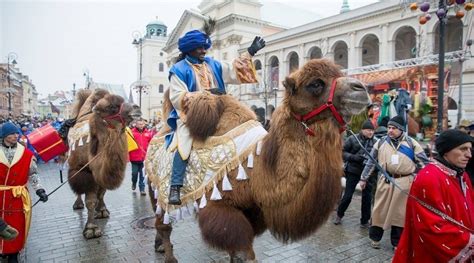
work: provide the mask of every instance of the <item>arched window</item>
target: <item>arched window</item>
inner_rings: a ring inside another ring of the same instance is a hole
[[[403,60],[413,58],[415,58],[417,54],[416,41],[416,33],[413,28],[408,26],[403,26],[405,27],[400,28],[395,37],[395,60]]]
[[[346,43],[342,41],[339,41],[334,47],[334,59],[335,63],[341,66],[342,68],[347,69],[348,67],[348,47]]]
[[[371,35],[366,36],[362,44],[362,66],[372,65],[380,63],[379,62],[379,40],[376,36],[371,34]]]
[[[310,59],[318,59],[322,58],[322,52],[320,48],[318,47],[314,47],[311,49],[310,56],[309,54]]]
[[[163,72],[164,70],[164,64],[163,63],[159,63],[159,72]]]
[[[163,93],[164,92],[164,88],[163,84],[160,84],[159,87],[159,93]]]
[[[273,89],[278,89],[279,79],[279,61],[277,57],[275,56],[274,56],[270,58],[270,71],[269,78],[270,88]]]
[[[291,73],[298,69],[299,67],[299,57],[297,53],[293,51],[289,57],[289,73]]]
[[[455,51],[462,50],[463,42],[463,22],[455,17],[450,17],[446,25],[445,33],[445,52],[450,52]],[[437,54],[439,53],[439,22],[435,29],[435,38],[434,53]]]

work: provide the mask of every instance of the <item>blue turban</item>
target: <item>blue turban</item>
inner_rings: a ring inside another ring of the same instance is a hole
[[[178,47],[181,52],[186,53],[187,53],[201,47],[206,49],[206,50],[210,48],[212,43],[211,44],[211,40],[208,35],[205,34],[198,30],[193,30],[188,32],[178,40]]]
[[[10,122],[7,122],[3,124],[0,130],[0,137],[4,138],[9,135],[17,133],[19,134],[20,132],[18,127],[14,124]]]

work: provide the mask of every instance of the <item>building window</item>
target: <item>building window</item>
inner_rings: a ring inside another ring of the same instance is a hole
[[[164,88],[163,84],[160,84],[159,87],[159,93],[163,93],[164,92]]]
[[[159,72],[163,72],[164,70],[164,64],[163,63],[159,63]]]

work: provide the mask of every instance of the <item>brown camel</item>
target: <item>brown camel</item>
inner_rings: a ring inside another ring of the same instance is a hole
[[[127,145],[125,133],[125,128],[132,120],[141,116],[138,106],[126,103],[122,97],[110,94],[105,90],[98,89],[93,92],[89,90],[78,91],[77,100],[73,113],[76,118],[76,123],[69,131],[68,137],[70,152],[68,161],[69,167],[68,175],[70,187],[78,197],[75,206],[83,203],[79,196],[85,193],[85,200],[88,213],[88,218],[83,233],[86,239],[101,237],[102,232],[94,222],[94,218],[108,218],[109,214],[104,202],[104,197],[106,190],[112,190],[118,188],[121,184],[125,175],[125,170],[127,162]]]
[[[233,190],[222,192],[220,181],[217,185],[222,194],[222,200],[210,201],[211,191],[206,191],[207,205],[198,211],[198,219],[203,239],[209,246],[229,253],[232,262],[237,252],[245,252],[247,260],[255,260],[253,245],[254,238],[268,229],[274,237],[283,242],[292,242],[311,235],[326,221],[340,196],[341,187],[340,179],[343,174],[342,149],[342,139],[340,134],[341,122],[350,120],[350,116],[364,110],[370,100],[363,84],[355,79],[343,77],[339,68],[331,61],[323,59],[308,61],[303,67],[286,78],[284,82],[285,96],[280,107],[273,114],[269,132],[264,139],[260,155],[254,151],[254,168],[245,168],[249,180],[237,180],[237,168],[227,173]],[[202,93],[193,97],[188,103],[186,115],[187,124],[194,139],[202,142],[210,135],[218,136],[247,121],[256,119],[255,115],[250,109],[229,95],[218,96]],[[156,216],[156,227],[157,231],[155,246],[156,251],[165,250],[165,262],[176,262],[170,240],[172,225],[163,223],[164,217],[162,213]],[[338,114],[334,114],[329,108],[304,121],[299,121],[300,117],[313,111],[326,104],[330,97],[332,89],[334,93],[332,102]],[[155,210],[157,201],[150,193],[151,200]],[[169,110],[169,101],[164,107],[164,117]],[[147,168],[149,177],[154,172]],[[147,158],[153,156],[153,148]],[[247,167],[247,159],[241,165]],[[154,160],[146,160],[148,164]]]

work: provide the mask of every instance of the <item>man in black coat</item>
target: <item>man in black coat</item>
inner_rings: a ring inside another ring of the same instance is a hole
[[[346,185],[344,194],[339,204],[336,215],[333,221],[334,224],[339,225],[341,222],[345,212],[351,202],[353,194],[361,176],[367,156],[355,137],[356,136],[369,153],[370,152],[376,140],[374,138],[374,127],[371,122],[368,120],[365,121],[359,134],[355,135],[352,135],[345,141],[343,151],[343,158],[346,164],[344,169],[346,180]],[[362,228],[368,228],[371,215],[372,187],[369,183],[366,188],[362,192],[361,215],[360,223]]]

